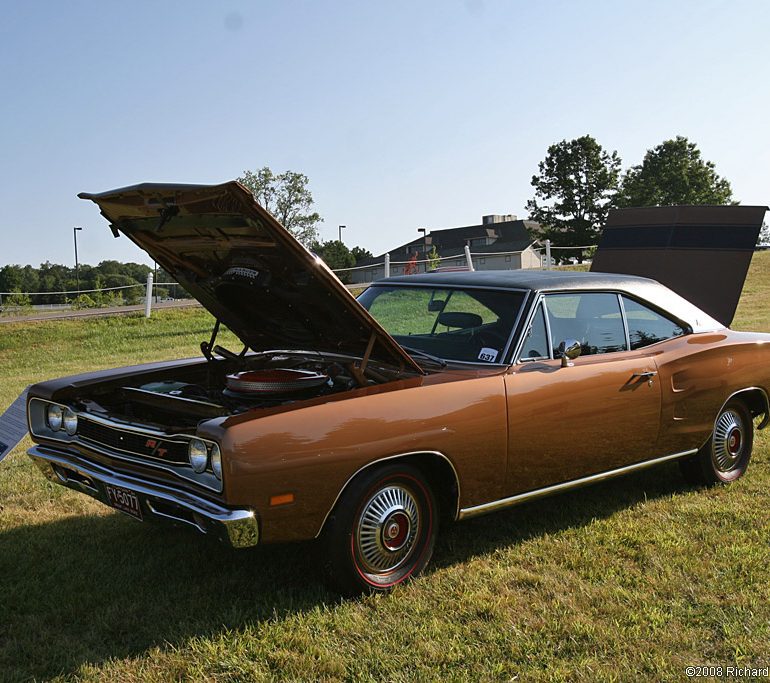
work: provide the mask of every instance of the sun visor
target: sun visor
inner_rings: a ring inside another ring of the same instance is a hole
[[[652,278],[667,286],[726,326],[732,322],[767,208],[763,206],[667,206],[610,210],[590,271],[636,275]]]

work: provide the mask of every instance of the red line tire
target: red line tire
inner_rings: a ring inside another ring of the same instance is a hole
[[[680,460],[680,468],[685,479],[689,484],[710,486],[729,483],[741,477],[747,470],[753,449],[754,427],[751,413],[743,402],[733,399],[725,405],[715,420],[713,432],[707,443],[693,456]]]
[[[365,471],[348,486],[328,522],[324,532],[327,575],[334,586],[344,594],[384,593],[416,576],[428,563],[432,555],[436,539],[439,519],[437,502],[429,483],[418,469],[404,464],[393,464]]]

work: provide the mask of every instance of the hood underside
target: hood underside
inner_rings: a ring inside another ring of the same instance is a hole
[[[77,196],[96,202],[116,237],[122,232],[151,256],[206,308],[254,351],[278,349],[342,353],[420,372],[419,368],[409,356],[353,297],[324,263],[305,248],[265,210],[256,203],[251,193],[239,183],[234,181],[218,185],[184,185],[144,184],[96,194],[82,193]]]

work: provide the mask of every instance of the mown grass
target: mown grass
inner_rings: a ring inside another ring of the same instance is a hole
[[[770,665],[770,529],[768,437],[760,433],[749,475],[730,487],[694,491],[681,483],[676,466],[666,466],[447,528],[440,538],[431,570],[418,580],[388,596],[343,601],[325,588],[317,573],[311,544],[233,551],[193,535],[137,523],[78,494],[47,483],[24,456],[25,441],[0,466],[0,680],[219,681],[321,680],[326,681],[591,681],[686,680],[685,665]],[[8,405],[29,382],[75,371],[197,354],[197,344],[209,336],[211,318],[198,310],[162,313],[148,321],[140,317],[16,324],[0,327],[0,406]],[[734,327],[770,331],[770,253],[756,255]]]

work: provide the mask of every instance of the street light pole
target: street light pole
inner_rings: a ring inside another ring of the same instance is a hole
[[[427,259],[427,228],[418,228],[417,231],[423,233],[423,259]],[[425,263],[424,266],[425,272],[428,272],[428,263]]]
[[[417,231],[423,233],[423,237],[424,251],[428,250],[427,249],[427,228],[417,228]]]
[[[339,225],[338,228],[338,241],[342,242],[342,239],[341,234],[343,229],[346,229],[346,225]]]
[[[77,242],[77,232],[82,230],[82,227],[73,227],[74,246],[75,262],[76,269],[77,291],[79,297],[80,293],[79,267],[78,255]]]

